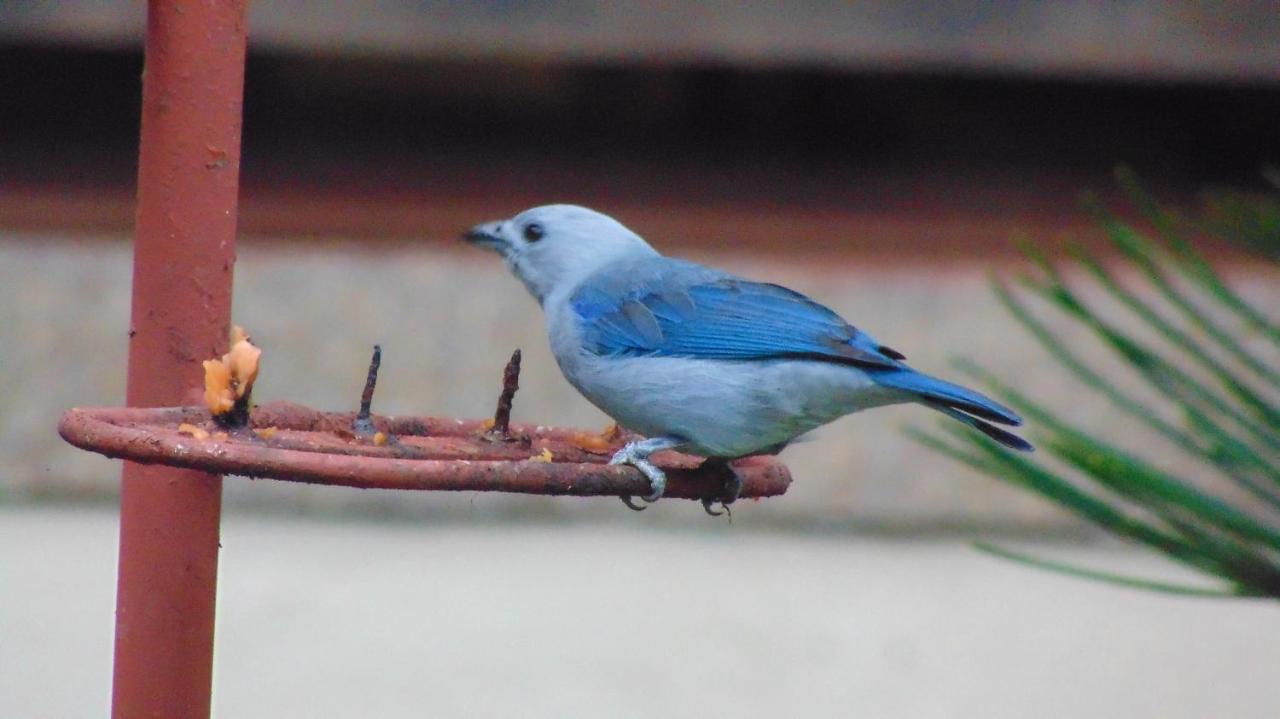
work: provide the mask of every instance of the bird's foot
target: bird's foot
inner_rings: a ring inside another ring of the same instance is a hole
[[[715,458],[708,458],[700,468],[720,471],[724,477],[724,484],[719,496],[705,497],[701,500],[706,513],[711,516],[718,516],[727,515],[731,518],[731,511],[729,507],[740,495],[743,485],[741,477],[735,468],[726,460]],[[714,511],[713,506],[716,502],[720,503],[723,511]]]
[[[635,444],[629,444],[614,455],[610,462],[611,465],[625,464],[635,467],[650,481],[651,493],[640,498],[646,503],[652,503],[660,499],[665,491],[666,483],[665,473],[647,459],[647,455],[641,456],[633,448]],[[626,506],[635,511],[642,511],[647,507],[633,503],[630,495],[624,495],[620,497]]]
[[[610,465],[630,465],[639,470],[650,481],[651,493],[640,498],[646,503],[654,503],[664,495],[667,481],[665,473],[649,460],[649,456],[655,452],[672,448],[680,444],[680,440],[667,437],[659,437],[629,443],[616,453],[610,461]],[[633,503],[631,495],[622,495],[620,498],[627,507],[636,511],[643,511],[646,507]]]

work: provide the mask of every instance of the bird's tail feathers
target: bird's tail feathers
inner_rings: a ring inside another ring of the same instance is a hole
[[[1022,451],[1033,451],[1032,445],[1016,435],[994,426],[990,422],[1013,426],[1022,425],[1022,419],[1011,410],[975,391],[905,368],[872,373],[873,379],[880,385],[917,395],[922,403],[972,427],[1005,446]]]
[[[880,385],[917,394],[923,399],[954,408],[992,422],[1014,426],[1022,425],[1022,419],[1011,410],[977,392],[907,368],[875,373],[871,376]]]
[[[1027,452],[1034,452],[1034,446],[1020,437],[983,420],[964,413],[949,406],[929,400],[925,400],[924,404],[977,430],[1004,446],[1017,450]]]

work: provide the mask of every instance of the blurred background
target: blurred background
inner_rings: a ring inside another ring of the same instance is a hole
[[[969,358],[1124,446],[1150,447],[1150,434],[1080,390],[1008,316],[987,287],[989,273],[1016,274],[1024,264],[1014,237],[1058,256],[1069,239],[1100,244],[1078,191],[1117,200],[1112,169],[1125,162],[1162,201],[1195,210],[1209,192],[1262,190],[1261,167],[1280,160],[1280,5],[1274,2],[954,2],[617,5],[603,2],[311,3],[253,3],[246,80],[239,251],[233,316],[266,351],[255,398],[353,410],[373,343],[385,349],[375,412],[480,417],[492,411],[504,362],[516,346],[526,352],[515,420],[601,428],[608,421],[563,382],[546,347],[539,309],[496,259],[457,242],[461,229],[549,201],[584,204],[616,216],[662,250],[790,286],[823,301],[927,370],[947,376],[952,358]],[[847,417],[782,455],[797,479],[785,498],[737,506],[732,525],[705,517],[696,503],[666,502],[635,515],[615,501],[376,492],[227,479],[216,709],[225,716],[684,715],[715,708],[744,715],[866,713],[883,716],[1274,716],[1280,703],[1258,668],[1280,662],[1280,625],[1269,607],[1136,595],[1039,574],[971,552],[965,539],[994,536],[1158,574],[1175,571],[1118,547],[1051,505],[932,453],[904,435],[903,426],[932,426],[935,418],[908,406]],[[123,404],[145,4],[138,2],[0,3],[0,536],[0,712],[10,716],[100,716],[108,702],[118,463],[68,447],[53,429],[65,407]],[[1203,247],[1242,294],[1262,307],[1280,307],[1280,273],[1229,245]]]

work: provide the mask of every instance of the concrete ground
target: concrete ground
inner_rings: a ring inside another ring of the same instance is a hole
[[[959,540],[900,541],[852,535],[799,536],[761,527],[744,511],[732,525],[709,521],[696,529],[655,529],[621,510],[608,524],[500,524],[482,519],[432,524],[308,520],[232,513],[224,521],[214,712],[221,717],[619,716],[1132,717],[1280,717],[1274,670],[1280,665],[1280,610],[1271,602],[1176,598],[1105,587],[1022,568],[975,552]],[[103,717],[108,710],[117,519],[112,510],[11,506],[0,509],[0,717]],[[1172,570],[1143,555],[1110,547],[1042,547],[1044,553],[1167,578]]]

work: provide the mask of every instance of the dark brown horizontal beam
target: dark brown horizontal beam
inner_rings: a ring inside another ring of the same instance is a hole
[[[677,62],[765,66],[818,65],[865,70],[957,67],[989,72],[1163,78],[1280,79],[1280,15],[1272,3],[1225,0],[1201,6],[1138,0],[1125,3],[1120,11],[1106,1],[1018,3],[997,8],[977,1],[940,4],[923,0],[861,3],[801,2],[784,3],[619,4],[597,0],[545,1],[519,3],[374,3],[356,13],[342,3],[261,3],[254,5],[249,21],[258,47],[326,55],[536,60],[552,59],[662,66]],[[141,9],[137,3],[65,0],[36,12],[22,12],[23,2],[0,11],[0,39],[124,46],[140,41]]]

